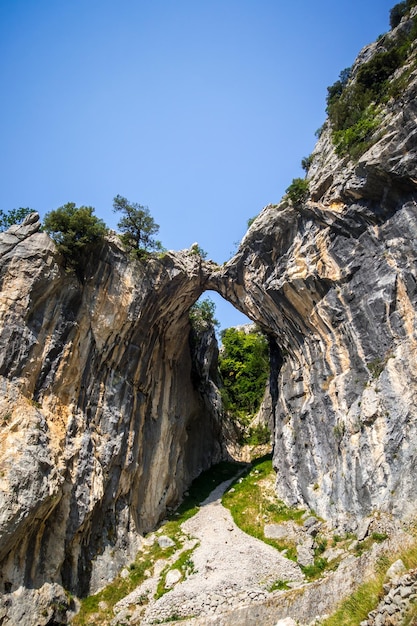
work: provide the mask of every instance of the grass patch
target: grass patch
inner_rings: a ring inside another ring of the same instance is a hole
[[[310,581],[315,580],[320,577],[327,567],[328,563],[327,559],[320,557],[315,557],[313,565],[301,566],[301,568],[306,577]]]
[[[358,626],[362,620],[365,620],[369,612],[377,606],[381,595],[384,574],[381,574],[372,580],[360,586],[357,591],[349,597],[333,615],[322,623],[322,626],[339,626],[343,623],[343,626]]]
[[[295,544],[274,539],[264,538],[264,524],[275,523],[280,523],[291,520],[300,523],[304,511],[302,510],[288,507],[277,498],[273,489],[265,496],[264,490],[261,483],[271,481],[272,485],[275,481],[275,473],[272,467],[271,454],[254,461],[251,468],[247,470],[246,475],[236,481],[233,485],[233,489],[225,493],[221,502],[230,510],[236,524],[245,532],[271,545],[281,551],[287,550],[286,556],[294,560],[296,556]]]
[[[73,626],[89,626],[93,624],[102,624],[107,619],[113,618],[113,607],[117,602],[130,593],[140,584],[146,579],[145,570],[152,570],[156,561],[161,558],[168,558],[175,551],[175,547],[164,549],[160,548],[156,542],[146,554],[143,552],[139,552],[135,561],[127,569],[129,573],[127,577],[117,576],[115,580],[98,593],[87,597],[81,600],[81,607],[79,612],[74,618],[72,622]],[[147,603],[147,598],[145,595],[142,600],[143,605]],[[107,608],[101,609],[99,605],[104,602]]]
[[[358,587],[358,589],[348,598],[343,601],[335,613],[322,622],[321,626],[358,626],[360,622],[366,619],[370,611],[374,610],[383,596],[383,584],[385,580],[386,571],[392,563],[398,559],[402,559],[407,569],[411,569],[417,567],[417,541],[415,540],[412,546],[403,551],[399,551],[390,555],[382,555],[378,560],[376,564],[373,577]],[[403,623],[406,626],[410,626],[414,623],[412,618],[417,617],[417,607],[413,605]]]
[[[104,624],[106,619],[114,618],[113,608],[116,603],[130,593],[146,579],[145,571],[152,571],[157,559],[168,559],[181,545],[185,538],[180,527],[182,523],[197,513],[199,504],[208,497],[212,490],[221,483],[233,477],[243,465],[238,463],[221,462],[203,473],[193,481],[183,502],[163,526],[163,534],[169,537],[175,542],[175,546],[163,549],[156,541],[151,547],[144,547],[137,555],[135,560],[128,568],[129,575],[125,578],[117,575],[116,579],[97,594],[81,599],[81,607],[79,612],[72,621],[73,626],[88,626],[96,624]],[[181,569],[183,566],[187,570],[186,561],[190,557],[187,550],[172,567]],[[104,609],[100,609],[99,604],[104,601],[108,606]],[[147,603],[147,598],[143,597],[143,604]],[[181,559],[185,559],[184,564]]]
[[[155,599],[159,598],[170,590],[170,588],[166,588],[166,577],[167,573],[171,570],[179,570],[182,574],[182,578],[179,580],[184,580],[188,576],[195,572],[195,568],[194,563],[191,556],[197,546],[197,545],[192,548],[184,551],[172,566],[165,568],[160,578],[155,595]]]
[[[276,580],[278,581],[274,581],[268,589],[269,593],[277,590],[286,590],[290,589],[289,585],[288,585],[287,581],[283,580]]]

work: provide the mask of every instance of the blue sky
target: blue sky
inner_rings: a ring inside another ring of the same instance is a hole
[[[148,207],[160,227],[159,238],[167,249],[183,249],[196,242],[219,264],[229,259],[245,232],[247,220],[260,212],[264,205],[278,202],[293,178],[304,175],[299,164],[314,148],[315,132],[325,119],[326,87],[334,82],[343,68],[351,65],[361,48],[389,29],[389,11],[396,1],[378,0],[301,1],[255,0],[1,0],[0,7],[0,78],[4,90],[1,101],[0,210],[29,206],[42,215],[70,201],[95,207],[96,214],[114,229],[118,218],[112,211],[112,198],[118,194]],[[245,318],[217,297],[217,315],[223,327],[242,322]]]

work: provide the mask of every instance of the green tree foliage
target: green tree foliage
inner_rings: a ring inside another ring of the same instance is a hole
[[[403,1],[395,5],[390,11],[390,25],[391,29],[395,28],[400,22],[402,18],[405,14],[407,10],[407,2]]]
[[[153,238],[159,231],[159,225],[155,223],[148,208],[137,203],[132,203],[122,196],[118,195],[114,198],[113,205],[113,210],[122,214],[117,226],[121,234],[121,239],[130,252],[135,252],[137,256],[142,257],[148,253],[154,251],[160,251],[162,248],[161,243]]]
[[[76,207],[75,203],[68,203],[46,214],[43,223],[44,229],[52,238],[55,242],[59,250],[63,255],[68,266],[80,271],[86,259],[86,255],[90,252],[95,244],[101,242],[107,230],[105,223],[94,215],[94,208],[85,206]]]
[[[33,210],[28,207],[19,207],[21,208],[11,210],[7,212],[0,210],[0,232],[7,230],[11,226],[15,224],[20,224]]]
[[[349,154],[351,158],[356,159],[370,146],[370,138],[373,132],[377,130],[380,122],[378,111],[375,106],[371,104],[366,109],[360,118],[353,124],[347,128],[342,130],[334,130],[332,139],[335,146],[335,151],[339,156],[343,156]]]
[[[412,7],[417,5],[417,0],[404,0],[393,7],[390,11],[390,25],[391,29],[395,28],[399,24],[401,20]]]
[[[294,178],[292,182],[286,190],[287,196],[294,206],[299,206],[307,199],[309,191],[309,183],[307,179],[299,178]]]
[[[190,319],[193,329],[197,332],[203,332],[213,326],[215,327],[219,327],[219,323],[215,316],[215,303],[209,298],[205,298],[197,301],[191,308],[189,313]]]
[[[312,154],[308,155],[310,156],[304,157],[302,158],[301,162],[301,166],[303,170],[307,173],[311,166],[313,162],[314,158]]]
[[[356,80],[358,84],[362,87],[364,92],[369,92],[377,98],[384,92],[387,79],[392,75],[397,68],[399,68],[403,60],[403,56],[400,48],[394,47],[389,50],[380,52],[373,56],[371,60],[364,64],[359,68]]]
[[[223,382],[222,396],[226,409],[235,416],[244,421],[246,417],[254,414],[258,410],[264,394],[269,374],[269,357],[268,342],[264,334],[258,330],[248,333],[232,327],[221,332],[222,346],[219,356],[219,368]]]
[[[355,77],[351,79],[350,67],[342,71],[338,79],[332,86],[328,87],[327,104],[326,110],[328,114],[332,130],[332,139],[336,147],[336,152],[341,156],[347,155],[354,159],[358,158],[371,145],[380,121],[378,114],[382,104],[386,102],[391,98],[401,94],[404,77],[393,78],[394,73],[406,62],[411,48],[417,37],[417,21],[415,17],[409,30],[402,29],[394,39],[384,38],[384,46],[366,62],[360,66]],[[407,0],[406,4],[402,3],[393,8],[394,22],[408,11],[411,6],[417,4],[417,0]]]
[[[326,88],[328,92],[327,97],[327,111],[329,115],[329,107],[335,102],[339,99],[343,92],[343,91],[347,84],[351,74],[351,66],[341,71],[339,75],[339,79],[332,85]]]

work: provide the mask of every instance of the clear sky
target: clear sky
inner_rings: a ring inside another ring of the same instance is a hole
[[[334,82],[342,69],[351,65],[361,48],[389,29],[389,11],[396,0],[301,0],[297,2],[274,0],[0,0],[0,78],[2,89],[0,124],[0,209],[5,211],[26,205],[43,214],[68,202],[92,206],[109,227],[115,228],[117,217],[112,211],[112,198],[118,194],[148,207],[160,227],[159,238],[167,249],[187,248],[196,241],[219,264],[229,259],[246,230],[247,220],[260,212],[264,205],[278,202],[293,178],[304,175],[299,162],[313,150],[316,130],[325,120],[326,87]],[[223,327],[243,322],[243,316],[216,297],[217,315]]]

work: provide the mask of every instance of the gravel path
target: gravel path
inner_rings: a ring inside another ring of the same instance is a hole
[[[221,496],[232,481],[230,480],[220,484],[202,504],[198,513],[183,524],[181,529],[191,537],[186,549],[198,543],[191,556],[194,566],[194,572],[157,600],[151,600],[137,622],[133,619],[129,622],[146,625],[170,618],[177,617],[215,615],[252,602],[261,600],[268,597],[268,588],[277,580],[303,582],[303,575],[298,565],[282,556],[276,549],[246,534],[236,526],[229,511],[221,503]],[[123,607],[131,606],[146,589],[151,599],[159,577],[151,578],[123,601]]]

